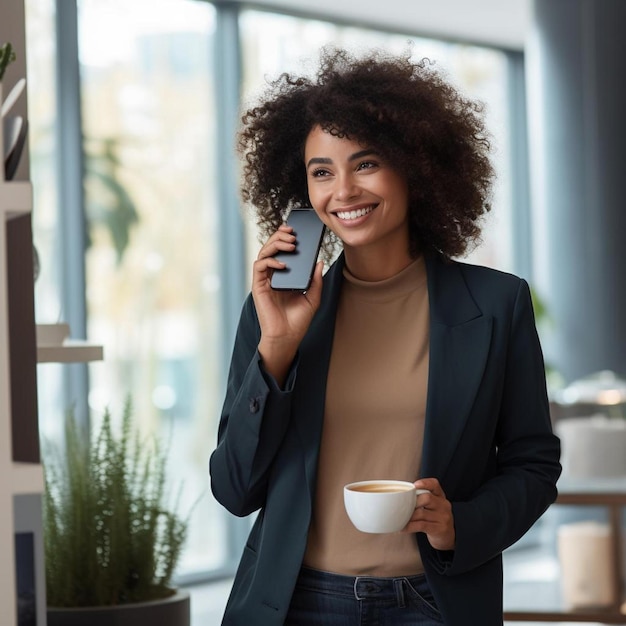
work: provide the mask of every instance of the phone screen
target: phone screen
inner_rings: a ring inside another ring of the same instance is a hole
[[[279,252],[274,257],[286,263],[286,269],[276,270],[272,273],[271,284],[272,288],[279,290],[289,290],[306,291],[309,287],[323,238],[325,226],[312,208],[304,208],[300,209],[293,209],[288,216],[287,222],[293,229],[293,233],[296,237],[296,249],[291,252]]]

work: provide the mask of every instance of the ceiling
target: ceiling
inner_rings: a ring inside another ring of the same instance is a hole
[[[339,21],[420,35],[478,43],[515,50],[523,49],[532,18],[532,0],[314,0],[261,0],[249,3],[258,6],[293,12],[313,17],[331,17]],[[241,0],[221,0],[225,2],[238,2]]]

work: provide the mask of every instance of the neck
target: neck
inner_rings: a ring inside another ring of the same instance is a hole
[[[393,253],[388,250],[383,254],[377,254],[369,253],[361,248],[357,249],[354,248],[344,247],[345,261],[347,267],[352,275],[361,280],[372,282],[381,281],[394,276],[407,267],[415,260],[408,252],[397,251]]]

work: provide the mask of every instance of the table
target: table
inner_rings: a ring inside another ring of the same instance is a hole
[[[505,621],[580,622],[592,622],[606,624],[626,624],[626,602],[622,596],[622,592],[625,579],[624,565],[622,555],[621,509],[626,506],[626,477],[616,479],[610,478],[578,480],[559,480],[559,493],[555,505],[602,506],[608,508],[612,547],[615,555],[613,577],[613,596],[615,600],[611,607],[592,609],[575,609],[559,611],[505,611],[504,617]]]

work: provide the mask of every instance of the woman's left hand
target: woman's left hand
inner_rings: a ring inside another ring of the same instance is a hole
[[[402,532],[421,532],[425,533],[432,547],[438,550],[453,550],[455,546],[455,530],[451,504],[447,499],[437,479],[433,478],[423,478],[414,483],[417,489],[426,489],[431,493],[424,493],[417,496],[416,508],[411,519]]]

